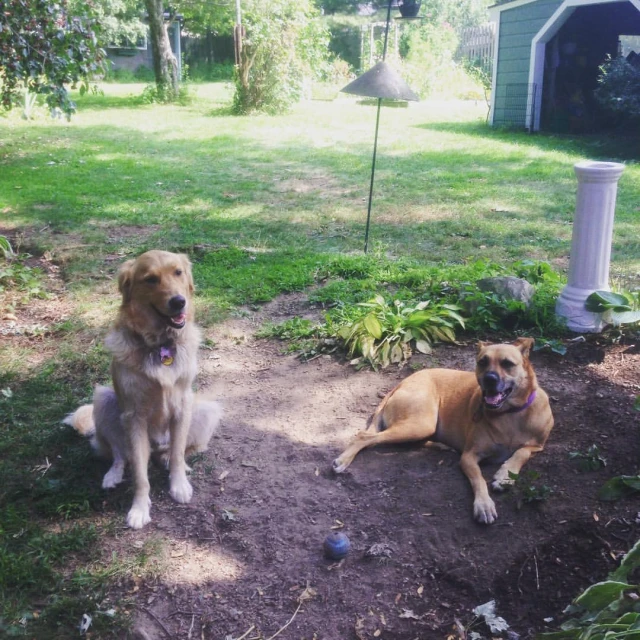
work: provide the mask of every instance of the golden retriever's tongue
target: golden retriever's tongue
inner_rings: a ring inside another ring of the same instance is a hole
[[[170,324],[177,328],[180,328],[185,324],[186,320],[186,313],[181,313],[177,315],[170,317],[169,320]]]

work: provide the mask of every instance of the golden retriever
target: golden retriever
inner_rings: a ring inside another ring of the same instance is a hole
[[[510,473],[518,474],[531,455],[542,450],[554,423],[547,394],[539,386],[528,355],[535,340],[528,338],[519,338],[512,344],[495,344],[479,343],[475,373],[444,369],[424,370],[411,375],[386,395],[372,416],[367,430],[359,432],[349,446],[332,464],[336,474],[345,471],[360,450],[374,445],[429,439],[461,452],[461,468],[470,481],[474,495],[474,517],[479,522],[489,524],[496,520],[497,512],[478,464],[485,459],[504,461],[493,478],[492,489],[501,490],[513,482]]]
[[[170,494],[177,502],[188,503],[194,491],[187,477],[185,450],[200,451],[205,448],[221,416],[220,404],[197,400],[195,408],[192,387],[197,371],[197,354],[201,334],[194,323],[193,293],[194,289],[190,262],[186,256],[153,249],[124,263],[119,270],[118,285],[123,300],[115,323],[104,341],[112,356],[111,367],[113,390],[98,386],[94,395],[94,404],[81,407],[64,421],[91,438],[98,452],[113,458],[113,464],[103,480],[103,487],[110,488],[121,482],[126,462],[131,464],[134,484],[134,500],[127,517],[127,526],[138,530],[150,521],[148,464],[152,446],[167,457],[170,477]]]

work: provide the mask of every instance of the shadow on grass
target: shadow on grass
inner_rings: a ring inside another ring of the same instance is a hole
[[[546,151],[563,151],[601,159],[609,158],[623,161],[634,160],[640,160],[640,134],[617,131],[597,134],[565,134],[541,132],[531,134],[525,131],[502,128],[493,128],[488,124],[482,122],[444,123],[428,123],[416,125],[416,128],[493,140],[499,140],[503,142],[524,145]]]
[[[38,126],[31,129],[19,152],[4,159],[0,187],[5,183],[3,203],[29,227],[47,228],[56,233],[84,234],[95,246],[94,257],[131,245],[136,251],[145,249],[116,230],[126,226],[158,229],[146,238],[144,245],[169,247],[204,245],[254,247],[257,253],[274,250],[285,257],[292,252],[358,252],[362,250],[370,167],[370,144],[310,148],[303,140],[257,139],[249,127],[232,134],[224,123],[197,139],[179,138],[170,126],[152,136],[131,126],[93,126],[65,131],[65,147],[54,137],[43,142]],[[383,241],[388,251],[436,262],[486,258],[506,260],[529,256],[547,260],[568,254],[576,186],[571,164],[588,155],[595,159],[607,159],[608,140],[601,138],[585,140],[495,131],[480,123],[416,125],[424,129],[486,140],[487,144],[453,146],[438,138],[436,147],[386,155],[378,162],[372,218],[372,242]],[[619,260],[631,260],[635,194],[633,187],[619,193],[614,250]],[[498,139],[506,146],[498,151],[492,143]],[[532,146],[550,154],[529,152]]]

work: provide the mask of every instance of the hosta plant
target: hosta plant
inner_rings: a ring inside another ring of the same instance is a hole
[[[458,306],[446,304],[436,304],[428,300],[410,306],[396,299],[391,305],[380,295],[376,295],[371,301],[357,305],[369,311],[365,315],[351,323],[344,325],[338,329],[337,335],[344,342],[350,357],[356,357],[359,363],[365,362],[374,367],[385,367],[392,363],[399,363],[411,356],[414,349],[422,353],[429,353],[434,342],[455,342],[455,328],[465,326]]]
[[[585,310],[601,314],[603,321],[617,327],[623,324],[632,324],[640,322],[640,300],[637,292],[631,293],[617,293],[603,290],[594,292],[588,296],[585,302]]]

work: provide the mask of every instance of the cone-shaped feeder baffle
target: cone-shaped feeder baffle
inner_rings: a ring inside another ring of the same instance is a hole
[[[353,81],[340,91],[355,95],[376,98],[401,100],[410,101],[419,101],[419,97],[412,91],[396,71],[387,62],[379,62],[365,73]]]

